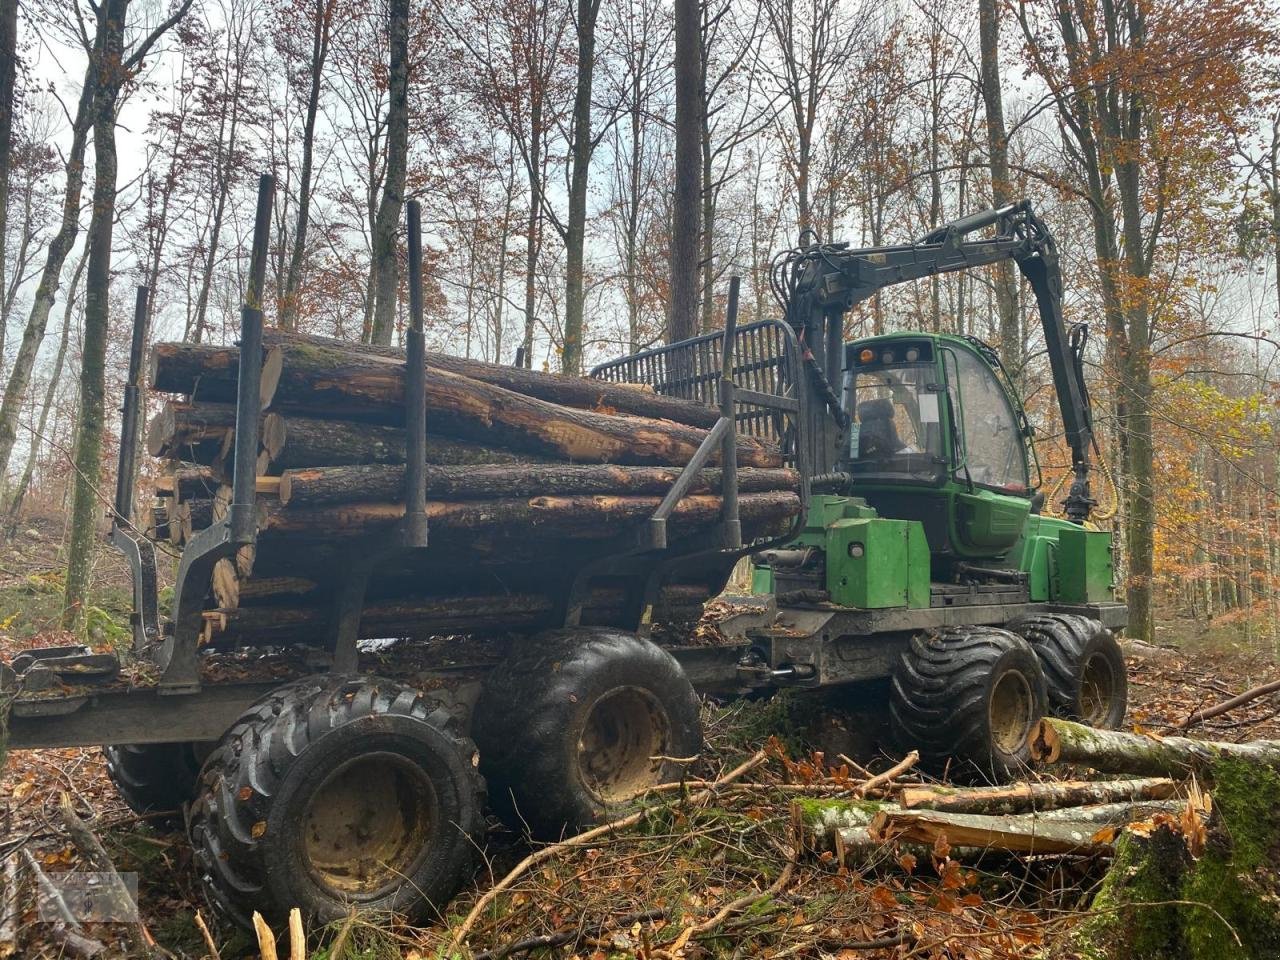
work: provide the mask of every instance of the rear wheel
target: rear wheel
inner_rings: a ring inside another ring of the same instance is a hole
[[[206,761],[190,816],[191,839],[208,898],[223,912],[246,927],[255,909],[278,921],[293,905],[323,923],[342,917],[353,908],[421,920],[443,907],[472,872],[476,837],[482,828],[483,789],[474,746],[459,733],[453,716],[421,692],[378,678],[308,678],[275,690],[242,716]]]
[[[484,772],[497,807],[514,826],[526,826],[540,837],[554,837],[611,819],[647,787],[677,779],[702,746],[698,698],[678,662],[654,643],[617,630],[581,628],[552,631],[529,639],[489,675],[475,713],[475,732]]]
[[[1048,686],[1049,707],[1053,714],[1100,728],[1113,729],[1123,723],[1127,707],[1127,672],[1122,650],[1112,633],[1097,620],[1081,616],[1061,614],[1040,614],[1020,619],[1009,625],[1009,629],[1025,637],[1039,658]]]
[[[175,816],[155,818],[158,822],[181,822],[180,809],[193,797],[202,759],[210,745],[205,743],[178,742],[170,743],[131,745],[111,745],[103,748],[108,775],[123,800],[134,812],[143,815],[172,811]]]
[[[898,663],[891,684],[890,719],[896,738],[903,749],[918,749],[925,764],[935,770],[946,768],[957,774],[1005,780],[1017,775],[1029,761],[1028,739],[1037,722],[1046,713],[1047,695],[1044,677],[1034,652],[1025,640],[1010,631],[989,627],[962,627],[913,637]]]

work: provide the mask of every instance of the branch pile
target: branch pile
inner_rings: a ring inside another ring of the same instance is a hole
[[[553,610],[548,578],[563,577],[603,543],[639,527],[652,514],[719,416],[707,407],[632,386],[537,372],[432,353],[427,355],[427,506],[431,547],[378,570],[363,631],[372,636],[428,634],[466,629],[520,629],[543,621]],[[223,639],[244,639],[261,630],[278,637],[315,632],[329,614],[331,590],[349,570],[354,542],[394,538],[404,513],[406,372],[403,352],[269,330],[265,336],[261,396],[264,411],[257,450],[259,540],[256,548],[219,563],[210,586],[216,607],[208,618]],[[235,438],[236,348],[164,342],[154,347],[150,369],[151,389],[173,395],[153,417],[146,439],[148,451],[170,464],[153,515],[152,531],[179,545],[228,513]],[[797,475],[784,467],[777,447],[756,437],[739,437],[740,516],[747,540],[782,532],[800,508]],[[712,529],[721,514],[721,472],[717,465],[704,470],[670,518],[673,541]],[[669,587],[662,601],[693,619],[714,585],[698,583]],[[626,597],[602,587],[586,599],[587,621],[606,622],[621,610]]]

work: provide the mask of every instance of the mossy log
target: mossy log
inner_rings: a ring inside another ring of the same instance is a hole
[[[406,439],[403,428],[384,425],[269,413],[264,419],[261,439],[270,470],[373,464],[404,464]],[[446,465],[512,464],[537,462],[543,458],[488,445],[463,441],[429,432],[426,447],[427,463]]]
[[[587,378],[548,373],[453,356],[429,351],[426,356],[427,370],[458,374],[518,393],[567,406],[668,420],[709,429],[717,421],[718,411],[698,403],[661,395],[640,387]],[[203,392],[208,393],[216,382],[221,390],[229,379],[230,398],[234,400],[234,371],[239,367],[234,348],[213,348],[195,344],[162,344],[153,355],[153,383],[156,389],[195,394],[201,385],[196,378],[203,378]],[[277,347],[312,347],[403,363],[406,357],[403,349],[353,343],[323,337],[272,330],[264,331],[264,345],[268,352]],[[214,360],[215,350],[223,353]]]
[[[1089,914],[1055,950],[1090,960],[1258,960],[1280,956],[1280,878],[1275,867],[1280,858],[1280,812],[1274,799],[1280,795],[1280,771],[1241,757],[1219,757],[1201,772],[1214,783],[1212,809],[1202,835],[1195,836],[1198,856],[1192,857],[1182,824],[1174,817],[1159,820],[1153,829],[1123,833],[1117,840],[1113,864],[1095,896]]]
[[[681,468],[607,465],[548,464],[522,465],[429,466],[426,473],[428,497],[457,500],[580,494],[665,494],[679,478]],[[402,495],[404,484],[403,465],[378,464],[286,470],[281,476],[280,503],[298,506],[317,506],[343,502],[393,500]],[[799,489],[799,475],[787,469],[744,468],[737,473],[739,489],[742,493]],[[721,470],[709,469],[700,472],[689,494],[715,494],[721,492]]]
[[[989,815],[1018,813],[1141,800],[1164,800],[1175,796],[1181,788],[1176,781],[1165,778],[1143,778],[1105,781],[1061,781],[1023,782],[1002,786],[963,788],[940,786],[904,787],[897,800],[904,809],[927,809],[946,812],[985,814]]]
[[[1156,737],[1140,734],[1098,729],[1055,718],[1041,720],[1030,741],[1032,759],[1047,763],[1058,762],[1082,764],[1101,771],[1126,773],[1139,776],[1183,777],[1190,771],[1211,769],[1216,762],[1225,758],[1235,758],[1270,767],[1280,767],[1280,741],[1261,740],[1244,743],[1212,742],[1179,737]]]
[[[433,531],[463,533],[491,530],[518,529],[524,539],[544,534],[603,539],[624,532],[626,525],[650,517],[662,501],[655,496],[576,495],[464,501],[427,501],[428,521]],[[404,502],[345,503],[311,508],[286,507],[275,504],[263,504],[262,534],[333,537],[364,535],[395,524],[404,516]],[[795,516],[800,510],[799,496],[788,491],[742,494],[738,503],[745,536],[752,536],[776,522]],[[670,517],[676,529],[704,526],[717,520],[723,505],[719,496],[695,495],[682,498]]]
[[[1061,821],[1031,814],[994,816],[921,810],[901,811],[881,810],[871,822],[867,832],[872,840],[880,842],[902,841],[932,847],[941,840],[960,848],[992,849],[1025,854],[1103,853],[1111,851],[1110,834],[1085,821],[1066,820]]]

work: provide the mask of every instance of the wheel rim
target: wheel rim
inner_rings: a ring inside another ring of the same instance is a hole
[[[1081,676],[1080,701],[1081,719],[1087,724],[1096,726],[1106,721],[1112,704],[1115,684],[1115,674],[1111,663],[1102,653],[1095,653],[1086,659]]]
[[[378,898],[406,881],[426,852],[425,848],[436,819],[436,794],[430,779],[419,765],[397,753],[377,752],[347,761],[328,774],[311,796],[302,817],[303,853],[307,867],[318,884],[358,901]]]
[[[665,710],[652,694],[640,688],[626,687],[613,690],[597,699],[588,711],[578,745],[578,762],[583,784],[602,803],[613,803],[628,799],[659,781],[663,764],[661,759],[667,748],[670,726]]]
[[[1029,680],[1020,672],[1011,670],[1000,674],[992,688],[989,703],[989,723],[993,745],[1006,754],[1016,754],[1026,742],[1037,718],[1034,706],[1035,700]]]

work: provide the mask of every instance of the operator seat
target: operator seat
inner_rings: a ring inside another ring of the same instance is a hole
[[[905,448],[898,433],[893,419],[894,411],[892,401],[885,399],[873,399],[864,401],[858,404],[857,412],[860,425],[858,440],[858,458],[863,459],[883,457],[896,454]]]

